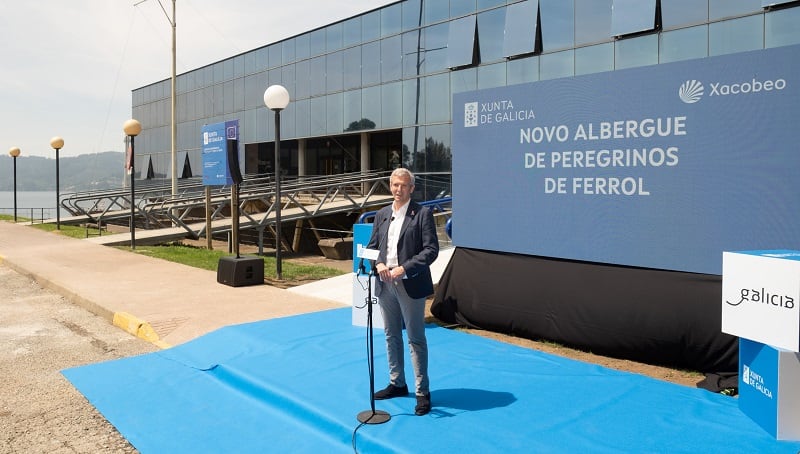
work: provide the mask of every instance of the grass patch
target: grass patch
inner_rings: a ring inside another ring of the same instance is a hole
[[[32,224],[31,227],[48,232],[52,232],[73,238],[77,238],[81,239],[86,238],[89,236],[96,236],[100,232],[95,228],[89,228],[81,226],[61,224],[60,230],[57,229],[55,224],[46,223],[44,224]]]
[[[74,238],[86,238],[89,236],[95,236],[100,233],[98,229],[94,228],[88,228],[81,226],[61,224],[60,229],[58,231],[56,224],[44,223],[35,223],[30,225],[31,227],[48,232],[52,232]],[[13,215],[4,215],[0,215],[0,221],[6,221],[13,222],[14,220]],[[17,219],[17,223],[25,223],[30,222],[30,218],[25,218],[18,216]]]
[[[181,244],[171,244],[155,246],[138,246],[133,252],[144,255],[207,270],[216,271],[220,257],[231,255],[226,252]],[[283,259],[281,263],[282,267],[282,279],[291,283],[298,283],[329,278],[345,274],[340,270],[323,266],[313,265],[304,265],[293,263],[289,260]],[[276,262],[274,257],[262,256],[264,263],[265,278],[275,280]],[[122,250],[130,251],[129,247],[117,247]],[[246,255],[250,257],[259,257],[254,255]]]

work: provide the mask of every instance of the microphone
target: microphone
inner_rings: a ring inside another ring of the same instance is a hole
[[[357,274],[362,275],[365,273],[364,258],[362,257],[361,256],[358,267],[359,273]]]

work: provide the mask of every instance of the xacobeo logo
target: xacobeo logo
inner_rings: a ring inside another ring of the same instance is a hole
[[[702,97],[704,93],[704,88],[703,84],[699,81],[695,80],[688,80],[680,86],[678,93],[680,98],[684,103],[691,104],[698,102]]]
[[[787,86],[787,81],[781,78],[773,80],[760,80],[755,77],[748,81],[731,83],[713,82],[709,84],[709,88],[708,97],[736,95],[741,95],[784,90]],[[694,80],[688,80],[681,84],[678,91],[679,98],[685,103],[692,104],[701,100],[705,94],[705,86],[701,81]]]

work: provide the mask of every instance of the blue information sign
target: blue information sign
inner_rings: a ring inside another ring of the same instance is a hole
[[[239,134],[238,120],[231,120],[229,121],[203,126],[202,131],[203,180],[203,185],[229,185],[233,184],[228,163],[227,146],[227,139],[231,139],[238,140]]]

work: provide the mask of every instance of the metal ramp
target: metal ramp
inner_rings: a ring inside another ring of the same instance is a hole
[[[281,200],[276,200],[274,181],[270,178],[248,178],[240,185],[238,194],[239,230],[254,229],[259,232],[259,246],[263,248],[263,233],[268,229],[274,234],[277,201],[281,203],[281,222],[291,222],[339,213],[363,212],[390,203],[392,199],[387,182],[389,172],[357,172],[330,176],[298,177],[281,181]],[[231,231],[233,223],[231,216],[231,187],[215,188],[209,195],[210,202],[207,208],[205,189],[202,185],[194,187],[188,185],[179,196],[173,197],[169,194],[137,193],[137,204],[134,209],[138,225],[135,237],[137,245],[157,244],[188,238],[197,239],[206,234],[205,210],[209,210],[211,221],[210,230],[212,234]],[[129,202],[129,197],[118,191],[107,194],[103,211],[96,208],[100,206],[96,201],[94,213],[88,212],[67,218],[71,222],[102,222],[114,219],[130,219],[130,210],[108,209],[112,205],[119,207]],[[102,245],[130,245],[130,232],[93,237],[85,240]],[[62,218],[62,223],[69,222]]]

